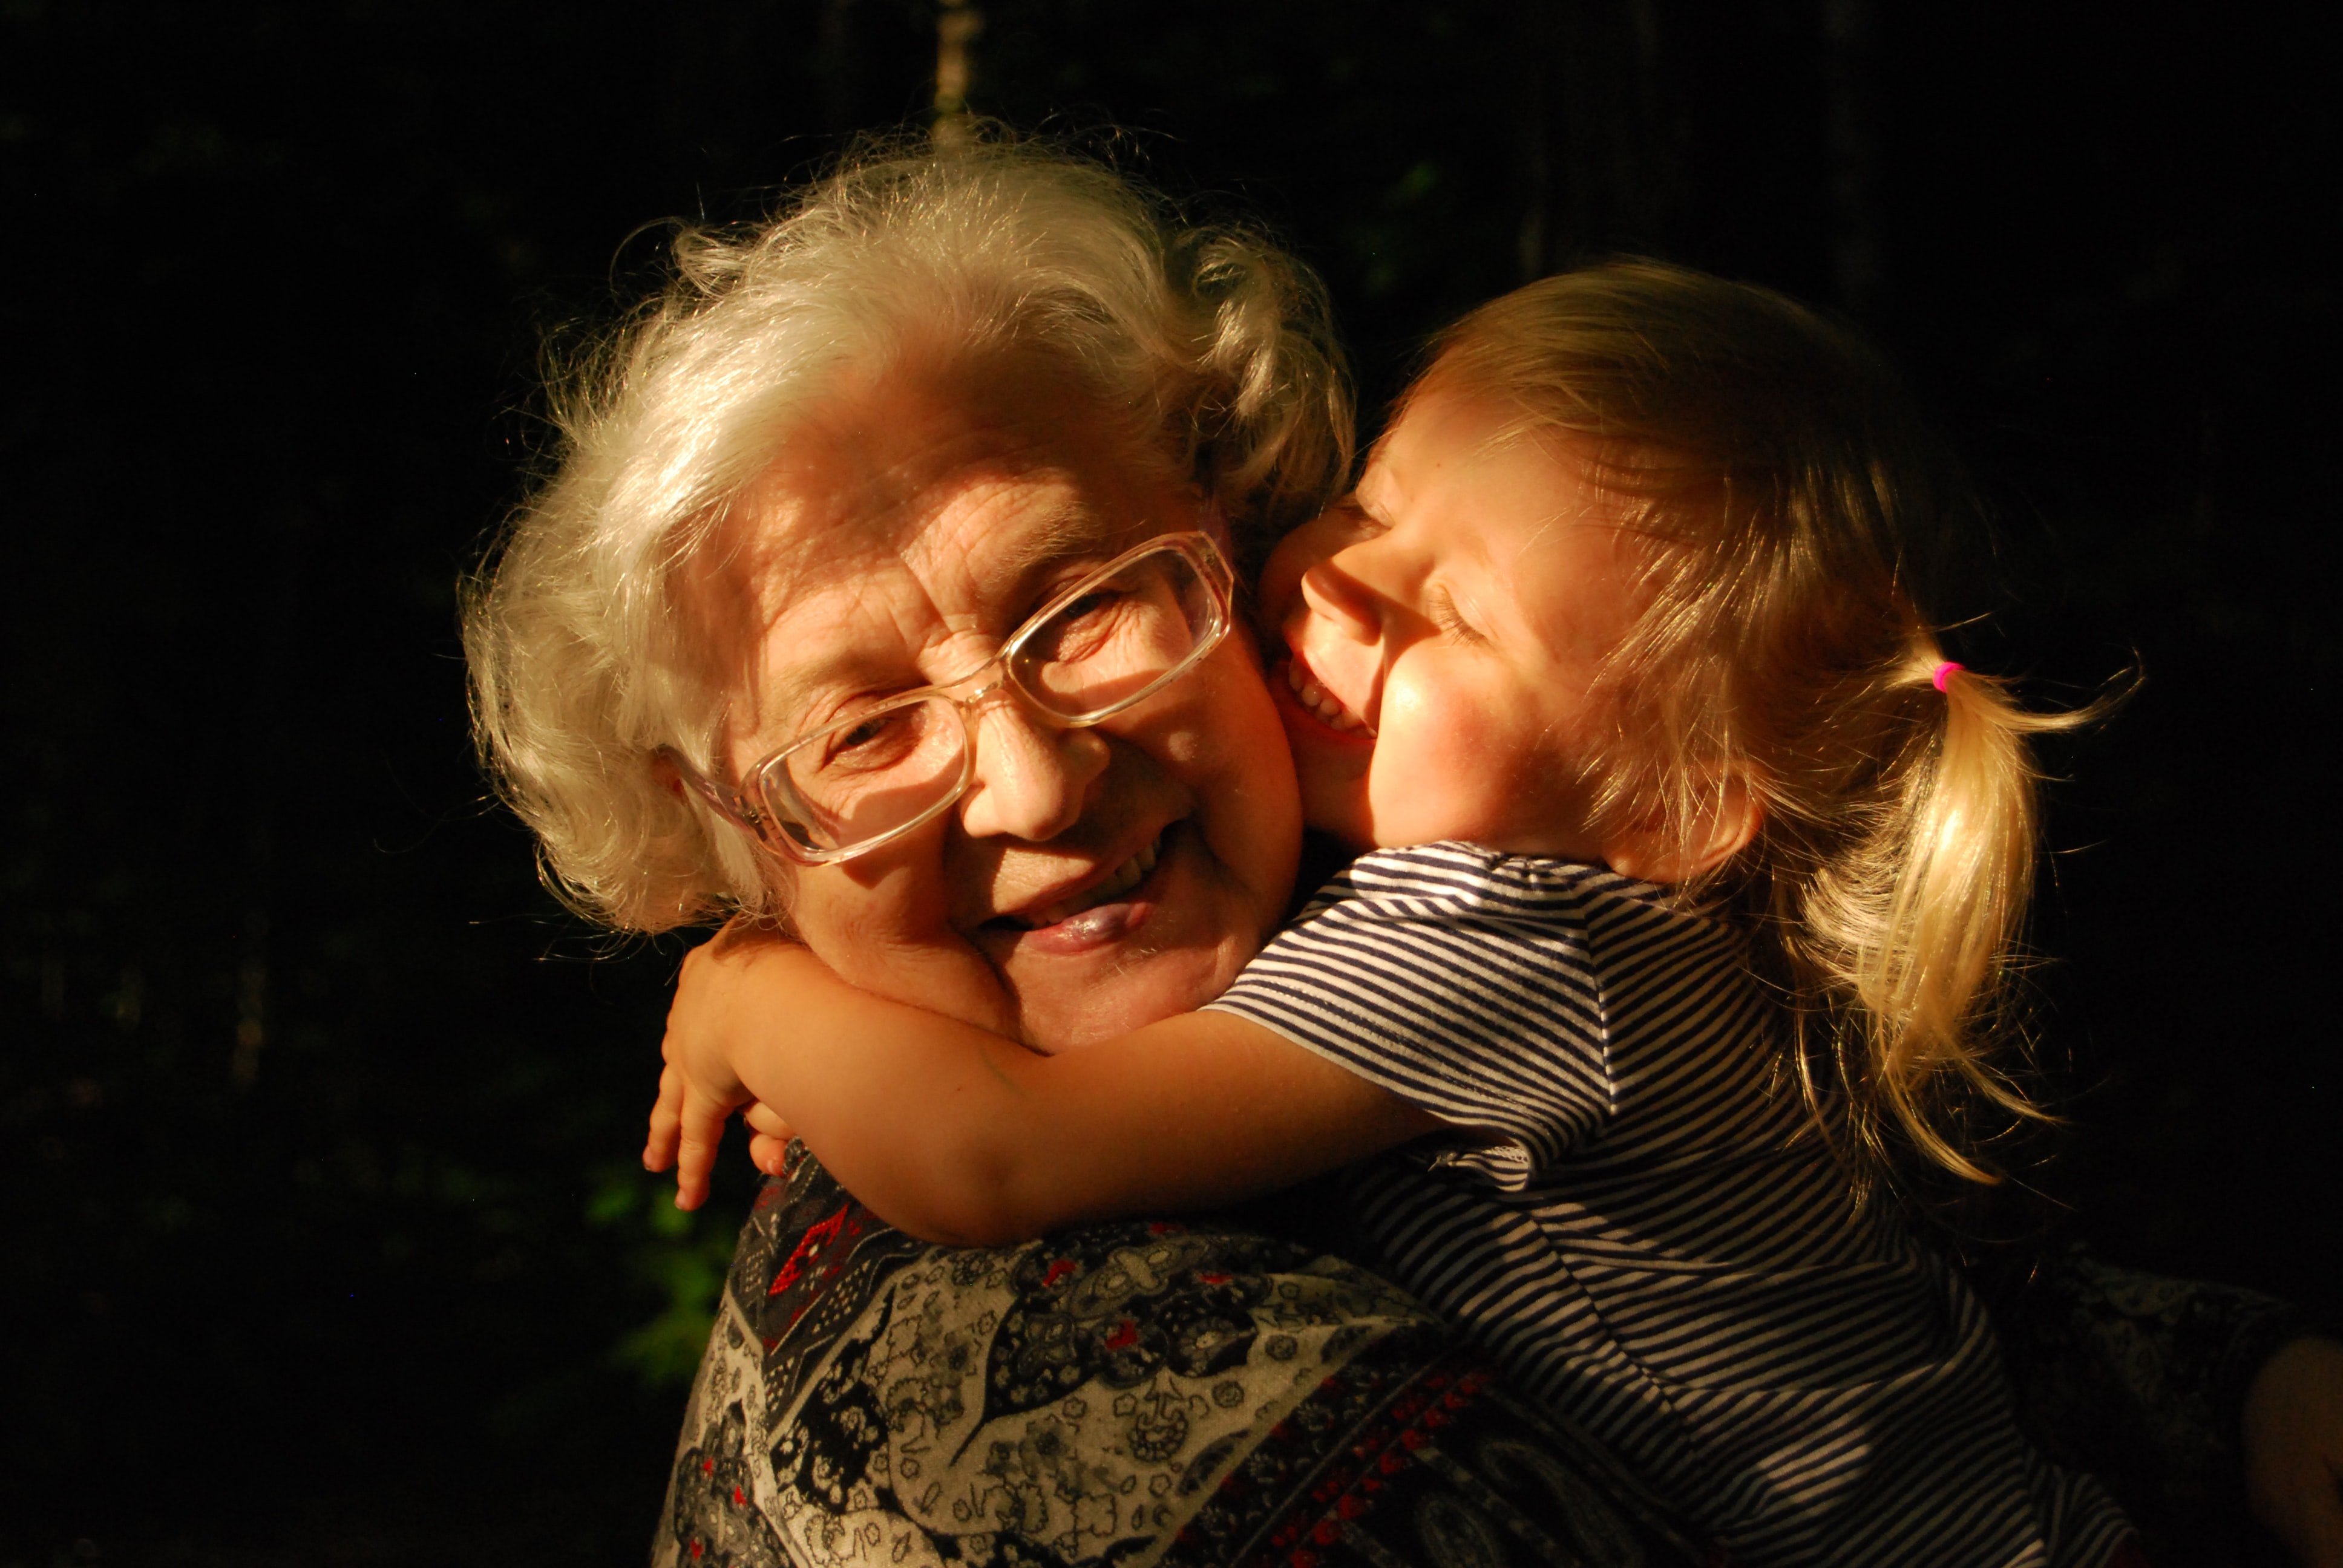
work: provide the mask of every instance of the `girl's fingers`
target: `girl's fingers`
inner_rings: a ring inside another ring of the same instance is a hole
[[[752,1101],[743,1111],[744,1120],[754,1132],[779,1140],[785,1143],[794,1136],[794,1130],[779,1113],[759,1101]]]
[[[688,1100],[680,1121],[677,1163],[677,1207],[689,1211],[699,1208],[708,1196],[710,1178],[729,1113],[726,1108],[710,1101]]]
[[[795,1136],[794,1130],[779,1114],[762,1102],[751,1102],[743,1112],[743,1118],[752,1131],[749,1151],[752,1162],[766,1175],[779,1177],[786,1174],[786,1151]]]
[[[677,1181],[677,1207],[689,1211],[700,1207],[709,1194],[709,1179],[730,1108],[693,1092],[683,1072],[670,1064],[662,1071],[659,1093],[649,1116],[649,1133],[643,1157],[646,1169],[657,1172],[674,1166]]]
[[[687,1096],[681,1074],[670,1066],[661,1075],[658,1095],[649,1115],[648,1138],[643,1155],[644,1169],[656,1172],[667,1170],[676,1161],[679,1130]]]

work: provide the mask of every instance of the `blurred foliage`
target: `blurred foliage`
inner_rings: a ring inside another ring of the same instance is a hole
[[[686,1218],[634,1166],[675,944],[618,948],[566,920],[533,881],[526,837],[484,801],[465,739],[453,587],[526,481],[536,346],[550,327],[609,317],[655,269],[662,216],[750,216],[850,135],[921,109],[934,17],[920,0],[651,5],[11,0],[0,8],[0,192],[13,218],[1,305],[0,456],[9,478],[0,749],[0,1212],[1,1562],[631,1562],[651,1528],[676,1415],[749,1182],[737,1158],[711,1209]],[[2307,8],[1885,6],[1852,0],[1200,4],[989,0],[972,98],[981,111],[1113,139],[1121,158],[1200,204],[1264,215],[1328,276],[1373,406],[1439,322],[1536,270],[1618,247],[1663,253],[1839,306],[1881,336],[1956,430],[2003,506],[1991,572],[1952,588],[1966,660],[2077,696],[2137,658],[2149,684],[2115,726],[2058,758],[2045,1024],[2081,1087],[2074,1154],[2048,1178],[2117,1257],[2337,1299],[2339,1112],[2326,993],[2338,850],[2325,747],[2336,674],[2337,108],[2330,24]]]

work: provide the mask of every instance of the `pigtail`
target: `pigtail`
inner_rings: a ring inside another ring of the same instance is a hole
[[[1842,840],[1804,876],[1791,943],[1812,1003],[1805,1016],[1823,1021],[1845,1109],[1843,1130],[1858,1152],[1883,1161],[1898,1144],[1964,1179],[1988,1182],[1996,1177],[1954,1134],[1968,1109],[1985,1105],[2015,1121],[2047,1119],[1994,1058],[2008,1030],[2009,981],[2017,962],[2036,858],[2038,779],[2027,738],[2091,723],[2101,709],[2046,715],[2021,708],[2003,682],[1945,661],[1929,647],[1899,666],[1881,695],[1906,716],[1901,744],[1871,787],[1862,830]],[[1810,1100],[1823,1097],[1810,1045],[1798,1056]]]

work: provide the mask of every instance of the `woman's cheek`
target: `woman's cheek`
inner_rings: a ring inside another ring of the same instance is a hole
[[[841,864],[799,870],[792,916],[800,939],[840,977],[876,994],[920,999],[920,1005],[995,1032],[1019,1034],[1018,1012],[994,969],[952,926],[946,879],[924,831],[877,852]]]
[[[1234,634],[1216,652],[1198,682],[1208,764],[1199,769],[1200,813],[1214,853],[1252,893],[1263,910],[1263,933],[1273,926],[1286,905],[1298,859],[1302,827],[1301,792],[1288,740],[1250,639]]]

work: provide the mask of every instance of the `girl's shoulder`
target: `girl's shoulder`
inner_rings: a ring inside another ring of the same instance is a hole
[[[1313,909],[1353,900],[1428,900],[1444,903],[1544,909],[1612,901],[1665,906],[1673,903],[1666,890],[1618,874],[1601,865],[1544,857],[1519,855],[1459,839],[1370,851],[1353,860],[1332,878],[1312,902]]]
[[[1671,890],[1622,875],[1600,864],[1511,853],[1471,842],[1453,840],[1365,852],[1342,869],[1317,892],[1298,918],[1303,923],[1323,918],[1370,922],[1430,920],[1574,931],[1594,946],[1662,944],[1677,951],[1705,950],[1738,962],[1745,950],[1746,931],[1737,920],[1715,910],[1688,904]]]

